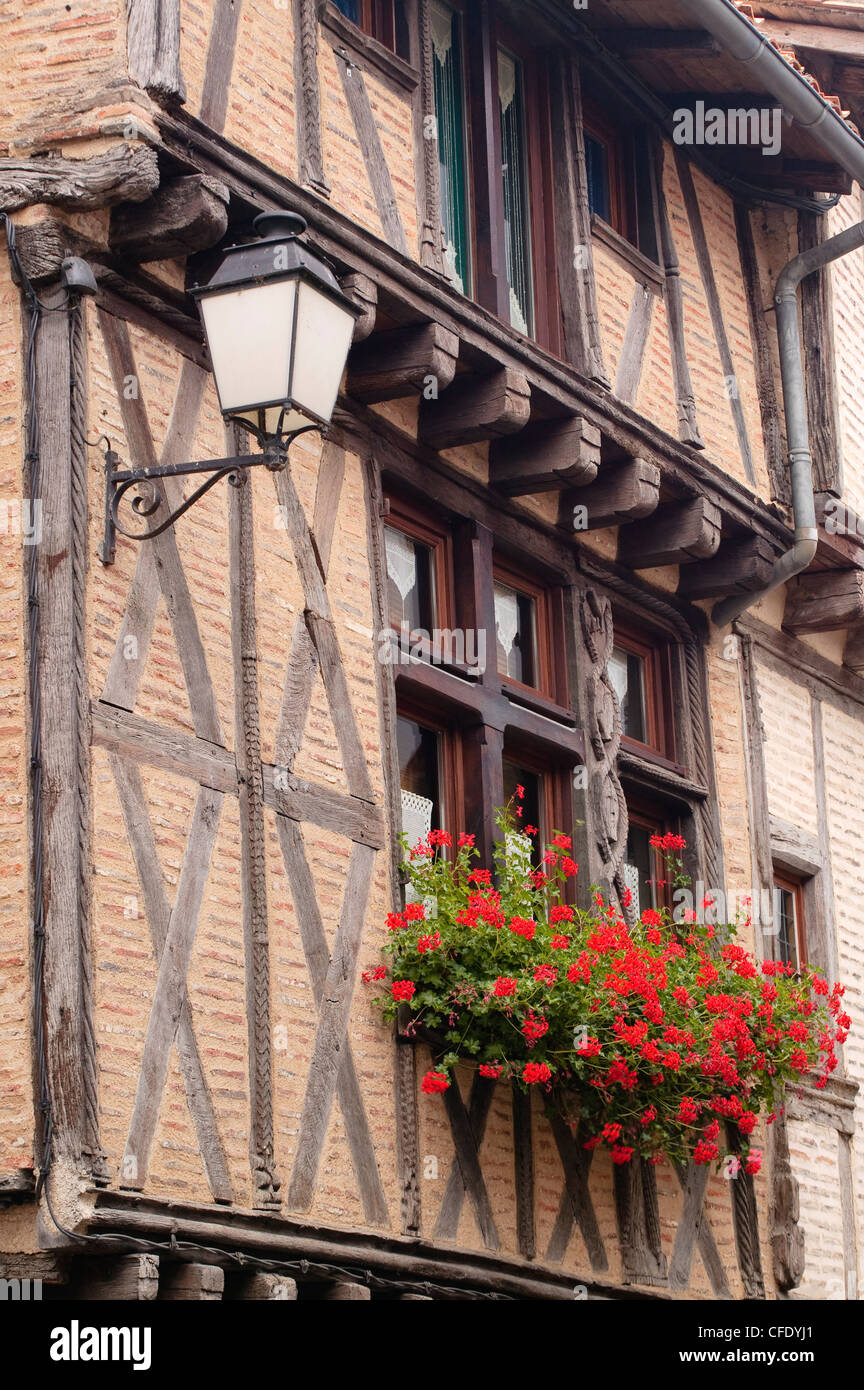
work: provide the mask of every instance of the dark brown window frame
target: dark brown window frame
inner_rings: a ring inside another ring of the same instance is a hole
[[[794,875],[790,870],[775,863],[773,870],[772,888],[780,888],[792,894],[795,907],[795,920],[797,967],[799,969],[808,962],[807,943],[807,920],[805,906],[805,878]],[[773,946],[775,950],[780,941],[776,932],[773,937]]]
[[[500,678],[507,685],[530,696],[538,694],[555,703],[562,705],[567,704],[566,667],[564,656],[563,623],[563,608],[560,589],[552,588],[533,576],[509,557],[496,550],[493,559],[493,581],[499,581],[533,600],[535,607],[535,650],[534,654],[537,676],[537,685],[529,685],[499,671]]]
[[[622,736],[622,746],[638,754],[663,759],[669,767],[677,767],[675,730],[671,704],[672,675],[670,645],[665,639],[615,614],[613,618],[615,645],[639,657],[645,664],[645,722],[651,737],[650,741],[641,741],[628,736]]]

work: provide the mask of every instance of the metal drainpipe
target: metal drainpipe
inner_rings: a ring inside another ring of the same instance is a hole
[[[818,536],[816,520],[797,297],[797,289],[802,279],[827,264],[864,245],[864,222],[791,259],[778,279],[775,298],[795,533],[794,545],[776,561],[768,584],[758,591],[726,598],[714,606],[711,616],[715,625],[724,626],[769,592],[807,568],[815,555]],[[728,0],[678,0],[682,7],[690,11],[701,28],[707,29],[736,60],[751,68],[785,110],[789,112],[860,185],[864,185],[864,143],[837,113]]]

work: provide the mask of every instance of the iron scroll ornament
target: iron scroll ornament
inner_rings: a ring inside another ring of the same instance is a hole
[[[120,468],[121,460],[106,437],[105,466],[106,489],[105,495],[104,535],[98,558],[106,565],[114,563],[117,533],[135,542],[154,539],[165,532],[214,486],[226,477],[231,486],[240,486],[248,469],[262,465],[272,472],[280,472],[287,466],[290,445],[299,436],[313,430],[324,432],[319,424],[310,424],[285,435],[279,432],[273,435],[265,435],[253,430],[262,447],[261,453],[136,469]],[[141,518],[151,517],[166,501],[164,491],[158,487],[159,480],[168,477],[196,476],[206,474],[205,480],[158,524],[142,531],[132,531],[119,520],[119,510],[124,498],[132,489],[138,489],[138,494],[130,499],[131,510]]]

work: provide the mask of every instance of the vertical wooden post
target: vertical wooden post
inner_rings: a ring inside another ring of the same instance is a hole
[[[814,490],[829,492],[839,497],[843,490],[836,382],[830,268],[824,268],[804,278],[800,288],[805,387],[813,466]],[[820,246],[828,236],[827,218],[817,213],[798,211],[798,244],[801,252]]]
[[[664,152],[662,142],[658,140],[655,148],[656,178],[661,249],[666,281],[666,299],[668,332],[673,369],[678,417],[678,431],[680,440],[701,449],[705,447],[698,428],[693,388],[686,353],[680,266],[674,241],[663,184]]]
[[[558,273],[567,360],[583,374],[608,388],[610,384],[604,363],[599,326],[586,170],[580,81],[577,67],[566,52],[552,59],[552,129],[557,237]]]
[[[232,639],[235,679],[236,755],[240,788],[239,792],[243,878],[243,925],[245,946],[250,1085],[250,1155],[257,1206],[279,1206],[279,1182],[275,1175],[273,1112],[268,926],[266,891],[266,859],[260,741],[251,482],[249,474],[239,474],[237,485],[230,489],[230,512]],[[241,452],[234,425],[227,429],[228,452]]]
[[[455,540],[456,600],[457,622],[467,631],[473,629],[478,635],[485,632],[486,668],[480,678],[481,684],[490,688],[501,681],[497,671],[493,565],[493,534],[485,525],[468,522],[460,528]],[[490,812],[504,803],[503,761],[504,731],[485,722],[466,728],[463,737],[463,750],[468,832],[473,834],[483,864],[491,864],[495,829]]]
[[[328,198],[331,190],[324,171],[321,129],[320,92],[317,61],[318,55],[318,8],[316,0],[293,0],[295,101],[299,174],[299,182]]]
[[[35,554],[35,576],[38,586],[38,640],[29,657],[38,682],[30,691],[31,718],[37,721],[42,743],[36,772],[42,787],[42,885],[45,939],[43,993],[49,1093],[52,1101],[53,1153],[73,1165],[100,1168],[95,1042],[93,1032],[88,908],[89,856],[87,727],[82,725],[82,710],[87,708],[83,616],[87,536],[86,469],[83,441],[83,341],[79,307],[72,310],[77,372],[73,397],[70,316],[63,312],[44,313],[39,324],[35,358],[35,407],[40,429],[39,460],[29,460],[31,493],[38,477],[38,494],[32,502],[41,506],[42,535]],[[55,285],[41,291],[42,303],[60,311],[67,306],[67,291]]]
[[[157,98],[185,102],[186,94],[180,63],[180,0],[127,0],[127,52],[130,77]]]
[[[497,55],[494,21],[490,0],[477,0],[466,16],[466,56],[469,72],[468,88],[471,126],[478,138],[472,144],[475,202],[475,292],[477,301],[508,323],[510,318],[509,286],[506,268],[501,142]]]
[[[412,61],[420,73],[420,83],[415,96],[414,108],[415,122],[415,161],[421,229],[420,261],[423,266],[443,274],[444,270],[438,135],[435,123],[433,64],[434,60],[430,21],[430,0],[410,0]],[[431,130],[435,130],[435,139],[431,138]]]

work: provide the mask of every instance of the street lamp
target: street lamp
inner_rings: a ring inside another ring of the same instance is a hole
[[[109,444],[106,454],[105,535],[100,556],[105,564],[113,562],[115,532],[139,541],[160,535],[224,476],[236,486],[243,470],[262,464],[274,472],[287,466],[289,445],[301,432],[326,429],[333,412],[359,308],[343,294],[332,270],[301,238],[307,226],[298,214],[281,211],[260,214],[254,221],[257,241],[227,248],[207,280],[189,287],[199,307],[223,418],[236,421],[256,439],[262,452],[229,458],[137,469],[119,468],[120,460]],[[130,504],[138,517],[152,516],[164,499],[151,482],[156,478],[208,474],[204,482],[158,525],[139,532],[127,530],[118,520],[119,505],[129,489],[138,489]]]

